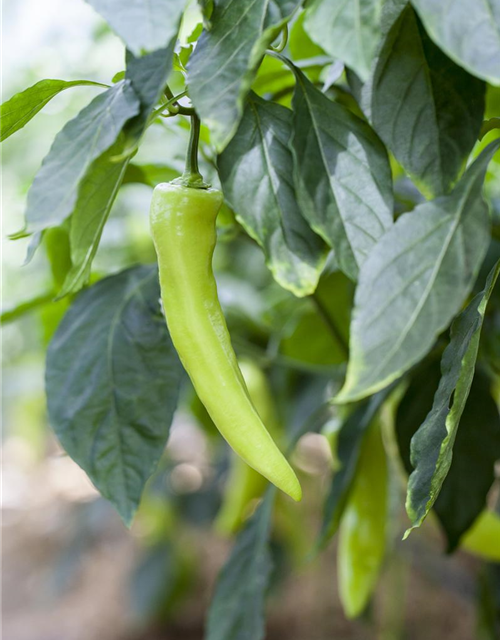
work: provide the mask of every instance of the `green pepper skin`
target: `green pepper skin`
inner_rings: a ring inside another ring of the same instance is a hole
[[[216,284],[212,268],[212,258],[216,242],[215,221],[223,200],[221,192],[214,189],[198,189],[171,183],[162,183],[155,188],[151,205],[150,220],[152,235],[158,257],[161,291],[164,310],[172,341],[201,401],[205,406],[215,425],[231,447],[244,461],[296,501],[301,500],[301,488],[294,472],[266,429],[250,398],[233,349],[224,316],[218,298]]]

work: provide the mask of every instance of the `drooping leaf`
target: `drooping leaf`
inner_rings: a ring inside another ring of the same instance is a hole
[[[4,140],[22,128],[54,97],[63,90],[76,86],[90,86],[105,87],[107,86],[97,82],[81,80],[69,81],[46,79],[38,82],[34,85],[15,95],[0,106],[0,141]]]
[[[333,57],[340,60],[355,71],[361,79],[366,79],[370,70],[380,36],[380,23],[383,4],[384,0],[339,0],[335,2],[328,0],[313,0],[307,7],[305,27],[312,39]]]
[[[467,531],[485,507],[487,494],[494,480],[494,463],[500,456],[500,419],[497,407],[492,397],[488,378],[478,371],[475,375],[464,411],[461,418],[455,441],[451,466],[433,508],[446,534],[448,551],[452,551],[458,544],[462,535]],[[433,404],[434,395],[438,387],[441,376],[441,372],[438,361],[434,360],[420,369],[414,376],[398,407],[396,418],[396,432],[401,457],[409,475],[414,470],[410,460],[410,445],[412,437],[424,421]]]
[[[446,2],[437,2],[433,0],[412,0],[428,32],[438,46],[459,64],[475,75],[497,85],[500,85],[500,0],[450,0]]]
[[[471,290],[490,241],[488,208],[482,197],[482,185],[488,163],[500,145],[500,141],[495,141],[488,146],[471,166],[450,194],[417,206],[412,212],[402,215],[376,246],[362,268],[356,293],[350,339],[351,351],[345,385],[337,398],[337,402],[348,402],[364,397],[382,388],[400,376],[428,352],[439,334],[446,328],[457,313]]]
[[[232,137],[243,114],[245,97],[249,90],[261,59],[267,47],[275,38],[283,26],[300,3],[300,0],[253,0],[243,4],[229,0],[217,0],[214,4],[214,9],[210,19],[211,29],[203,32],[191,57],[188,66],[188,77],[190,97],[203,122],[210,128],[213,143],[219,152],[223,150]]]
[[[261,99],[255,94],[251,94],[239,127],[233,139],[218,159],[219,173],[225,196],[245,229],[263,248],[269,268],[278,283],[298,296],[311,294],[316,287],[326,254],[323,242],[310,228],[301,213],[293,184],[293,160],[288,145],[291,133],[291,111],[273,103]]]
[[[73,211],[78,195],[78,185],[93,162],[114,144],[126,122],[139,112],[140,103],[128,80],[115,85],[97,97],[58,133],[51,148],[35,178],[28,194],[26,217],[28,231],[33,232],[61,224]]]
[[[176,36],[180,18],[186,4],[186,0],[126,0],[86,0],[90,5],[105,19],[113,30],[121,37],[128,49],[138,56],[166,47],[172,38]]]
[[[262,640],[265,634],[264,605],[272,569],[272,561],[269,544],[273,508],[276,492],[272,486],[267,491],[262,503],[239,535],[230,557],[219,575],[209,612],[205,640]]]
[[[456,180],[477,139],[481,126],[484,110],[485,84],[455,64],[430,40],[411,6],[405,2],[391,0],[385,7],[384,36],[382,46],[377,52],[374,66],[368,80],[360,90],[359,101],[362,109],[379,135],[417,185],[430,197],[447,193]]]
[[[478,294],[452,324],[450,342],[443,355],[441,366],[442,377],[431,410],[413,438],[411,446],[411,462],[414,468],[409,480],[407,495],[406,508],[412,524],[406,535],[413,529],[420,526],[437,499],[452,463],[453,451],[459,425],[471,387],[474,374],[481,330],[486,307],[500,272],[500,260],[489,275],[484,291]]]
[[[362,442],[367,429],[372,424],[382,405],[389,395],[388,389],[373,396],[370,400],[364,402],[347,417],[340,428],[338,435],[336,456],[341,466],[333,475],[330,491],[324,506],[322,527],[319,536],[318,545],[322,547],[333,537],[337,530],[349,496],[359,459]]]
[[[292,143],[295,163],[295,179],[297,194],[302,210],[312,227],[334,250],[337,261],[346,275],[355,280],[359,269],[378,240],[392,225],[393,198],[391,173],[386,152],[380,141],[368,125],[343,106],[330,100],[315,87],[300,70],[292,66],[296,79],[296,87],[293,100],[294,124]]]
[[[181,368],[159,308],[159,287],[156,267],[140,266],[102,280],[79,295],[62,321],[48,349],[46,376],[46,389],[50,422],[64,449],[87,473],[97,488],[115,507],[127,525],[131,523],[145,483],[154,470],[165,446],[178,397]]]

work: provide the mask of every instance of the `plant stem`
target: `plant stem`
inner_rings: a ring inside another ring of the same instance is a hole
[[[185,170],[182,176],[174,181],[174,183],[193,188],[207,188],[210,186],[205,183],[199,170],[198,157],[200,130],[200,119],[194,112],[191,116],[191,123],[190,138],[187,152]]]

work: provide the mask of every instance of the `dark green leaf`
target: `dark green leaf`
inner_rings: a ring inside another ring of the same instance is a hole
[[[378,240],[392,225],[393,198],[391,173],[386,151],[378,138],[368,125],[343,106],[328,99],[296,67],[292,67],[296,77],[296,87],[293,100],[294,116],[293,147],[296,171],[295,178],[297,193],[302,210],[314,230],[333,248],[340,267],[351,279],[356,279],[360,267]]]
[[[263,640],[265,632],[264,605],[272,568],[272,562],[269,544],[273,508],[276,491],[272,486],[267,492],[262,503],[238,537],[230,557],[220,573],[216,586],[207,621],[206,640]]]
[[[448,2],[441,2],[434,0],[412,0],[428,32],[438,46],[446,52],[452,59],[475,75],[494,84],[500,84],[500,0],[448,0]]]
[[[173,37],[177,34],[178,24],[187,0],[129,0],[125,2],[121,0],[86,0],[90,5],[105,19],[113,30],[122,38],[128,49],[138,56],[166,47]]]
[[[283,26],[300,3],[300,0],[254,0],[242,4],[233,0],[217,0],[211,18],[211,30],[203,32],[189,61],[188,74],[190,96],[196,109],[204,123],[210,128],[212,140],[219,152],[223,150],[234,134],[243,113],[245,97],[249,90],[258,67],[267,47],[276,37]]]
[[[500,145],[500,141],[495,141],[488,146],[471,166],[450,195],[419,205],[412,212],[402,215],[381,240],[362,267],[356,293],[351,332],[351,352],[345,384],[337,400],[341,402],[353,401],[373,393],[397,378],[425,355],[462,306],[473,285],[490,241],[490,223],[487,206],[482,197],[482,186],[487,165]]]
[[[333,475],[330,491],[324,506],[322,525],[318,542],[318,546],[324,546],[337,531],[352,485],[360,454],[361,446],[365,433],[377,415],[382,405],[389,395],[389,390],[384,390],[363,403],[350,414],[344,421],[338,433],[337,449],[336,454],[341,466]]]
[[[178,397],[181,368],[159,309],[159,290],[157,269],[150,266],[140,266],[102,280],[79,295],[62,321],[48,349],[46,377],[46,389],[50,422],[64,449],[87,473],[97,488],[117,509],[125,523],[130,524],[138,504],[145,483],[154,470],[165,446]]]
[[[61,224],[73,211],[78,195],[78,185],[87,172],[92,163],[115,143],[125,123],[139,112],[139,101],[128,80],[115,85],[97,97],[60,131],[35,178],[28,194],[26,218],[29,231],[33,232]]]
[[[448,543],[448,551],[452,551],[458,544],[461,536],[466,532],[485,507],[487,494],[494,480],[494,461],[500,457],[500,420],[497,407],[492,397],[489,380],[478,371],[474,378],[469,396],[461,419],[454,446],[451,466],[440,493],[434,505],[434,509],[446,534]],[[398,407],[396,419],[396,432],[401,456],[408,474],[413,471],[410,459],[410,443],[413,436],[423,422],[432,406],[435,392],[438,387],[441,375],[439,362],[434,360],[418,371],[413,377],[411,383]]]
[[[450,342],[443,355],[441,366],[442,377],[431,410],[413,438],[411,446],[411,462],[414,468],[409,480],[407,495],[406,508],[412,524],[406,535],[413,529],[420,526],[437,499],[452,463],[453,449],[459,424],[470,390],[474,374],[481,330],[486,307],[500,271],[499,261],[488,277],[485,290],[477,295],[452,324]]]
[[[31,87],[15,95],[7,101],[0,105],[0,141],[4,140],[23,127],[55,96],[62,91],[71,87],[78,86],[91,86],[104,87],[107,86],[96,82],[82,80],[68,81],[47,79],[38,82]]]
[[[355,71],[361,78],[366,79],[368,75],[380,36],[380,22],[382,10],[383,0],[342,0],[335,2],[328,0],[312,0],[307,8],[305,27],[312,39],[333,57],[340,60]]]
[[[391,0],[386,6],[384,26],[385,34],[369,79],[360,91],[360,106],[381,138],[417,185],[428,195],[435,196],[447,193],[458,177],[479,134],[484,111],[485,84],[472,76],[455,64],[430,40],[412,8],[405,2]]]
[[[269,268],[278,283],[298,296],[308,295],[315,290],[326,256],[324,244],[305,221],[297,204],[297,198],[293,184],[293,160],[288,145],[291,133],[292,114],[289,110],[251,94],[240,125],[233,139],[218,159],[219,173],[225,196],[245,229],[263,248]]]

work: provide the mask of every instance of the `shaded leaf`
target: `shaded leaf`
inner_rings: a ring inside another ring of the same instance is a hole
[[[68,311],[49,346],[47,358],[46,389],[50,422],[64,449],[83,468],[102,495],[111,501],[126,524],[130,524],[138,504],[145,483],[154,470],[165,446],[178,397],[181,367],[160,313],[158,275],[155,267],[140,266],[102,280],[79,295]]]
[[[438,46],[459,64],[475,75],[494,84],[500,84],[500,0],[450,0],[444,3],[433,0],[412,0],[428,32]]]
[[[225,196],[237,217],[246,230],[263,248],[269,268],[278,283],[298,296],[311,294],[316,287],[326,254],[323,242],[310,228],[299,209],[293,182],[293,166],[292,155],[288,147],[291,131],[292,114],[289,110],[251,94],[240,125],[233,139],[218,159],[218,169]]]
[[[362,79],[366,79],[370,70],[380,36],[380,22],[383,4],[384,0],[342,0],[335,2],[328,0],[313,0],[307,7],[305,27],[312,39],[333,57],[340,60],[355,71]]]
[[[210,129],[213,143],[220,153],[234,135],[243,113],[245,97],[249,90],[258,67],[267,47],[277,36],[281,28],[300,4],[300,0],[254,0],[242,4],[233,0],[217,0],[210,19],[211,29],[203,32],[191,57],[188,66],[188,79],[190,96],[197,111],[203,121]]]
[[[54,97],[63,90],[76,86],[92,86],[103,87],[107,86],[97,82],[81,80],[69,81],[46,79],[38,82],[34,85],[21,92],[16,94],[0,106],[0,141],[4,140],[22,128]]]
[[[127,166],[122,184],[139,183],[154,187],[161,182],[168,182],[179,176],[179,171],[176,169],[166,165],[158,165],[154,164],[140,165],[131,163]]]
[[[379,242],[361,269],[351,325],[351,352],[345,385],[336,400],[340,402],[352,401],[366,396],[382,388],[400,376],[428,352],[439,334],[445,329],[461,307],[472,288],[490,241],[490,223],[487,206],[482,197],[482,185],[488,163],[500,145],[500,141],[495,141],[488,146],[471,166],[450,195],[419,205],[412,212],[402,215]]]
[[[485,84],[472,76],[455,64],[430,40],[411,6],[400,0],[388,2],[385,9],[384,39],[368,81],[360,90],[359,103],[374,128],[410,176],[426,194],[434,196],[446,193],[457,179],[477,139],[481,126],[484,110]]]
[[[239,535],[229,559],[219,575],[209,612],[205,637],[208,640],[263,640],[265,632],[264,607],[272,569],[272,561],[269,543],[273,507],[276,491],[271,487],[266,493],[262,503]]]
[[[137,56],[166,47],[173,37],[177,34],[178,24],[187,0],[129,0],[125,2],[121,0],[86,0],[90,5],[105,19],[113,30],[122,38],[128,49]]]
[[[406,535],[414,528],[420,526],[437,499],[452,463],[453,451],[458,428],[469,394],[474,374],[481,330],[486,307],[500,271],[499,261],[489,275],[484,291],[478,294],[452,324],[450,342],[443,355],[441,363],[442,376],[431,410],[413,438],[411,445],[411,462],[415,470],[410,476],[407,493],[406,508],[412,524]]]
[[[385,148],[369,126],[343,106],[330,100],[312,85],[300,70],[292,66],[296,79],[296,87],[293,100],[294,126],[292,142],[295,164],[295,179],[298,199],[304,214],[315,231],[334,249],[336,258],[343,272],[352,279],[356,279],[360,267],[380,237],[391,227],[393,202],[391,173]]]
[[[29,191],[26,215],[28,231],[33,232],[61,224],[72,212],[77,200],[79,183],[93,162],[114,144],[126,122],[138,113],[140,105],[135,93],[129,82],[125,81],[115,85],[97,97],[58,133],[51,148],[35,178]]]

